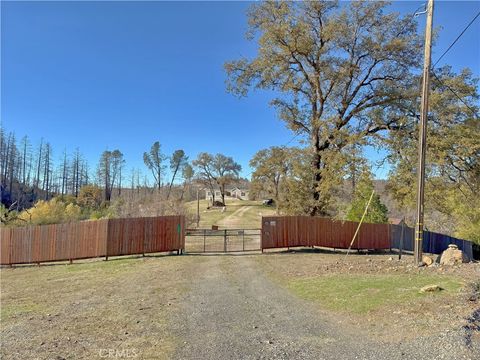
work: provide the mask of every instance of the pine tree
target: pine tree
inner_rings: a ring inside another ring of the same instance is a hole
[[[366,168],[361,174],[355,190],[353,200],[347,214],[347,220],[354,221],[360,221],[370,198],[374,190],[374,186],[371,172]],[[388,223],[388,208],[382,203],[378,194],[374,193],[364,220],[367,223]]]

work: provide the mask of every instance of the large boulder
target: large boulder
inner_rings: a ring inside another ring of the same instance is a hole
[[[434,261],[432,258],[432,257],[425,255],[422,256],[422,261],[426,266],[430,266],[433,265]]]
[[[432,292],[436,292],[444,290],[443,288],[438,285],[434,284],[436,285],[427,285],[421,288],[420,291],[421,293]]]
[[[442,265],[452,265],[469,262],[469,258],[468,257],[463,251],[458,249],[458,246],[454,244],[450,244],[446,250],[441,254],[440,263]]]

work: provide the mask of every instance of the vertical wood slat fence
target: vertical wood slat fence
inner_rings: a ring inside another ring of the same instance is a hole
[[[0,228],[0,264],[5,265],[46,262],[125,255],[172,251],[183,251],[185,247],[185,216],[164,216],[161,217],[113,219],[60,224],[31,226],[12,228]]]
[[[307,246],[315,246],[345,249],[349,247],[358,225],[358,222],[344,221],[337,221],[327,218],[304,216],[276,216],[274,217],[262,217],[262,234],[261,249]],[[389,224],[375,224],[363,223],[357,236],[352,246],[352,249],[390,249],[391,245],[390,236],[390,228]]]

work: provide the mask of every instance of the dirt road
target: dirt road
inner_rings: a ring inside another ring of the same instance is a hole
[[[224,227],[231,228],[237,228],[241,227],[244,213],[245,213],[253,207],[251,206],[243,206],[225,218],[219,221],[218,221],[217,225]]]
[[[408,331],[386,325],[386,331],[392,333],[389,339],[375,337],[366,319],[358,325],[336,312],[327,311],[317,303],[301,299],[273,277],[267,264],[282,262],[287,267],[275,267],[277,274],[288,271],[314,273],[320,264],[330,261],[329,266],[335,266],[334,254],[303,255],[299,254],[269,255],[214,255],[157,256],[80,263],[22,267],[2,270],[0,358],[8,360],[28,359],[94,359],[127,357],[135,359],[332,359],[479,359],[480,355],[477,338],[474,350],[465,347],[465,331],[459,326],[447,331],[434,331],[435,335],[416,335],[402,341],[396,333]],[[368,262],[364,264],[375,265],[376,261]],[[426,315],[416,313],[417,318]],[[397,316],[410,317],[402,313]]]
[[[323,313],[316,307],[295,297],[265,276],[252,256],[211,256],[197,267],[195,279],[191,279],[191,285],[181,302],[180,310],[171,326],[173,333],[177,339],[183,340],[173,357],[177,359],[379,359],[473,359],[474,355],[462,345],[461,333],[453,333],[427,338],[418,338],[412,342],[396,344],[379,342],[340,323],[330,315]]]

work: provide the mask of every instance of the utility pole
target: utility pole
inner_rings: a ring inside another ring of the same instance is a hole
[[[432,33],[433,11],[433,0],[428,0],[427,9],[427,17],[425,35],[424,64],[422,88],[421,110],[419,129],[418,159],[417,177],[418,175],[417,187],[417,199],[416,228],[414,250],[414,260],[417,265],[421,264],[422,258],[423,235],[424,221],[424,196],[425,174],[426,133],[427,129],[427,122],[429,98],[429,87],[431,60],[431,45]]]

